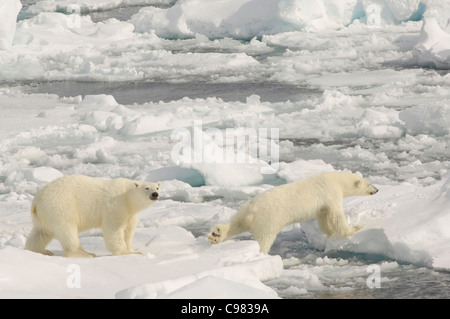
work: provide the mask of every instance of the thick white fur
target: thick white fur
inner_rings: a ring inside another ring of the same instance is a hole
[[[232,218],[228,224],[214,226],[208,238],[211,243],[218,243],[228,238],[246,231],[250,231],[255,239],[259,242],[261,252],[268,253],[278,233],[287,225],[316,217],[320,230],[329,236],[336,234],[342,236],[350,236],[360,229],[361,225],[351,227],[347,222],[343,206],[343,198],[348,196],[367,195],[374,195],[378,190],[365,179],[355,174],[336,172],[326,172],[295,182],[275,187],[258,195],[244,204],[237,214]]]
[[[131,246],[138,219],[138,212],[155,203],[159,196],[151,196],[159,193],[160,183],[153,183],[139,182],[122,178],[111,180],[103,180],[81,175],[72,175],[55,180],[47,185],[37,193],[33,201],[31,213],[34,226],[26,242],[25,249],[49,255],[54,255],[44,247],[54,238],[60,240],[65,257],[91,257],[96,256],[83,250],[78,237],[78,233],[93,228],[101,228],[107,248],[115,255],[136,253]]]

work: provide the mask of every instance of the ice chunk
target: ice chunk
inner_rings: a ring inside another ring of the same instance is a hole
[[[199,33],[211,38],[232,37],[242,39],[249,39],[259,35],[298,30],[305,28],[313,29],[336,28],[350,23],[354,16],[354,9],[358,2],[354,0],[338,1],[312,1],[299,0],[293,1],[281,0],[277,1],[267,0],[232,0],[207,2],[199,6],[197,0],[179,0],[172,8],[165,9],[150,7],[141,9],[139,13],[133,16],[131,20],[138,32],[148,32],[153,29],[158,36],[173,38],[182,38],[193,37]]]
[[[167,257],[159,266],[168,270],[176,266],[179,274],[171,279],[157,281],[122,290],[116,293],[116,298],[227,298],[242,298],[249,295],[242,292],[253,292],[251,298],[277,298],[276,293],[270,288],[262,284],[261,281],[280,277],[283,267],[281,258],[277,256],[260,255],[258,245],[254,240],[245,242],[227,242],[220,246],[211,246],[202,249],[200,255],[191,252],[171,258]],[[214,289],[208,290],[209,294],[205,295],[203,289],[213,283],[217,284]],[[182,272],[178,270],[181,261],[183,265]]]
[[[399,113],[399,119],[405,122],[407,132],[411,134],[424,134],[429,133],[441,136],[449,134],[450,130],[450,106],[447,99],[432,105],[423,105],[414,107],[404,110]]]
[[[27,180],[36,182],[37,183],[41,184],[48,183],[58,178],[63,177],[63,174],[58,170],[51,167],[38,167],[36,168],[28,169],[24,171],[24,175]]]
[[[383,24],[397,24],[405,21],[416,20],[420,20],[426,9],[426,7],[421,0],[363,0],[362,2],[366,17],[366,22],[368,25],[375,26]]]
[[[99,94],[101,95],[86,95],[82,101],[77,105],[77,109],[83,109],[83,108],[95,110],[109,111],[112,108],[118,106],[118,104],[113,96],[111,95]]]
[[[424,66],[430,66],[442,69],[450,69],[450,34],[442,29],[435,17],[429,17],[424,19],[423,24],[418,42],[413,50],[413,54],[418,64]]]
[[[194,187],[205,185],[205,181],[203,175],[197,170],[191,168],[177,166],[173,166],[169,167],[165,167],[157,169],[151,171],[146,175],[138,178],[146,181],[153,182],[173,180],[175,179],[189,184]]]
[[[231,298],[244,299],[268,299],[277,298],[273,291],[269,293],[263,290],[255,288],[245,284],[238,282],[210,275],[209,275],[182,287],[162,297],[172,299],[207,299],[211,298],[218,299],[227,299]],[[211,291],[215,291],[212,296]],[[220,287],[220,289],[216,288]]]
[[[131,20],[138,32],[148,32],[155,29],[156,35],[171,38],[182,38],[193,37],[198,33],[205,35],[212,38],[231,36],[238,38],[251,38],[256,34],[269,30],[273,27],[274,19],[278,10],[276,1],[258,0],[260,1],[246,0],[234,0],[206,2],[199,6],[198,1],[182,0],[176,2],[173,7],[166,9],[151,7],[141,9],[139,13],[133,16]]]
[[[300,159],[294,162],[288,163],[280,163],[280,169],[278,173],[278,176],[284,179],[288,182],[293,182],[298,180],[307,178],[315,174],[323,172],[334,171],[332,165],[326,163],[322,160],[308,160],[310,161]]]
[[[360,20],[371,26],[379,26],[386,24],[398,24],[405,21],[416,21],[421,20],[429,5],[437,10],[446,6],[430,1],[425,2],[418,0],[365,0],[361,1],[355,0],[336,1],[330,0],[311,1],[303,0],[233,0],[213,1],[198,5],[198,0],[179,0],[170,8],[145,7],[129,21],[135,25],[137,32],[149,32],[153,30],[159,36],[169,38],[191,38],[200,33],[210,38],[232,37],[242,39],[249,39],[256,36],[299,30],[314,31],[341,28],[350,24],[356,20]]]
[[[9,49],[12,47],[14,36],[16,29],[16,21],[18,14],[22,7],[20,0],[2,0],[0,3],[0,50]]]
[[[387,109],[383,107],[376,109],[366,109],[363,114],[358,124],[357,123],[358,132],[361,136],[365,136],[371,138],[398,138],[402,136],[404,132],[404,129],[401,122],[399,121],[398,112],[394,110]]]

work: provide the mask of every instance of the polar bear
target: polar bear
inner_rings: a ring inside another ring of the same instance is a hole
[[[377,188],[372,185],[365,179],[355,174],[340,172],[325,172],[302,180],[275,187],[262,193],[245,203],[228,224],[214,226],[207,239],[212,243],[218,243],[229,237],[245,232],[250,231],[255,239],[259,242],[261,253],[268,253],[277,235],[284,226],[316,217],[321,231],[329,236],[336,234],[342,236],[350,236],[360,229],[361,225],[351,227],[347,222],[343,206],[343,198],[348,196],[365,195],[372,195],[378,192]]]
[[[94,228],[101,228],[103,233],[106,246],[114,255],[137,253],[132,247],[132,241],[138,219],[138,213],[156,202],[159,197],[160,183],[140,182],[122,178],[110,180],[103,180],[81,175],[72,175],[57,179],[38,191],[33,201],[31,212],[34,225],[28,237],[25,247],[28,250],[48,255],[54,254],[44,248],[54,238],[58,239],[62,245],[64,257],[92,257],[96,256],[83,250],[78,237],[79,232]]]

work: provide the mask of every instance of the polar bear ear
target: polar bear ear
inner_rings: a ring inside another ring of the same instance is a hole
[[[135,187],[138,188],[139,187],[139,183],[135,182]]]
[[[358,180],[356,181],[355,182],[355,187],[358,187],[356,188],[360,187],[362,182],[360,181],[362,180]]]

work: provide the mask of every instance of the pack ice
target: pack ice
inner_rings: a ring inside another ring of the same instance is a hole
[[[299,260],[281,255],[299,244],[328,253],[373,254],[392,261],[382,265],[382,270],[403,263],[450,270],[450,207],[449,142],[450,112],[449,75],[435,71],[449,67],[448,6],[445,1],[375,1],[231,0],[204,2],[193,0],[165,1],[72,0],[86,12],[130,5],[147,5],[127,21],[112,19],[94,23],[88,15],[81,15],[79,28],[71,25],[57,4],[65,5],[68,1],[39,1],[19,13],[20,1],[2,0],[0,4],[0,81],[0,149],[0,298],[279,298],[277,291],[266,284],[271,281],[286,282],[294,296],[333,289],[324,284],[328,270],[346,262],[328,258],[314,259],[314,269],[284,269]],[[31,226],[30,209],[34,194],[46,183],[67,174],[83,174],[103,178],[125,177],[162,182],[162,200],[141,213],[134,244],[144,255],[111,257],[98,230],[81,234],[82,246],[100,256],[91,260],[64,258],[57,240],[47,247],[57,256],[44,256],[23,250]],[[344,204],[351,223],[366,226],[351,238],[324,237],[313,220],[284,229],[270,255],[260,254],[258,245],[248,234],[211,247],[204,236],[213,225],[227,221],[245,201],[274,186],[331,170],[361,171],[381,191],[372,198],[349,198]],[[107,94],[60,96],[32,91],[39,82],[70,80],[128,83],[135,81],[211,83],[277,83],[298,87],[300,99],[269,102],[255,95],[228,100],[213,96],[155,101],[124,103]],[[175,163],[170,155],[176,142],[170,134],[180,128],[191,129],[194,121],[202,120],[204,141],[212,143],[207,128],[216,128],[221,132],[235,127],[279,128],[280,141],[274,142],[280,155],[279,169],[271,175],[262,174],[260,168],[270,163],[231,165],[220,163]],[[289,287],[293,272],[303,288]],[[365,269],[349,267],[349,273],[356,270],[365,275]]]

